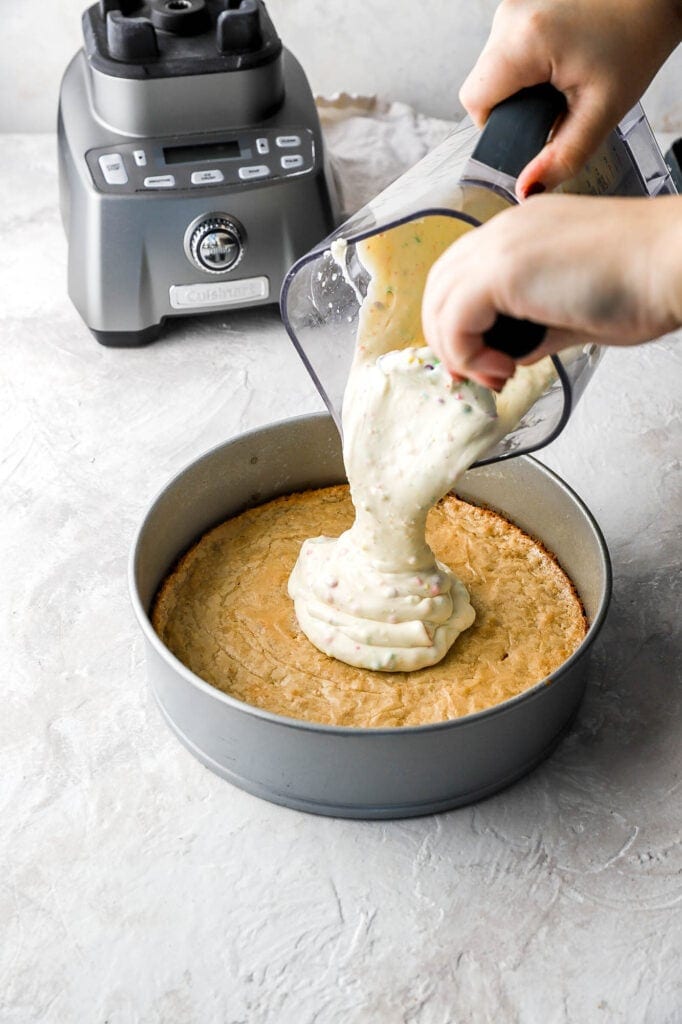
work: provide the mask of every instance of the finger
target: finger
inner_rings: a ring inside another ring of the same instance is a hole
[[[577,175],[602,142],[613,126],[615,115],[607,101],[601,99],[595,90],[587,90],[574,97],[567,91],[568,113],[556,128],[552,138],[538,155],[524,169],[517,180],[516,193],[521,200],[539,191],[550,191]]]
[[[500,390],[503,385],[515,372],[515,363],[513,359],[504,353],[483,346],[481,338],[481,346],[467,362],[464,368],[465,376],[495,390]]]
[[[493,302],[485,287],[477,288],[470,277],[467,282],[467,288],[452,287],[433,315],[424,317],[424,333],[429,345],[441,359],[448,370],[455,375],[475,380],[487,386],[496,386],[514,373],[514,360],[504,353],[489,348],[485,345],[483,334],[494,322],[497,312]]]
[[[463,280],[471,281],[471,267],[476,259],[475,254],[479,246],[478,232],[472,230],[460,237],[441,254],[431,267],[428,273],[422,299],[422,323],[427,341],[430,344],[435,328],[440,320],[444,307]]]
[[[549,80],[551,73],[551,69],[548,63],[540,58],[534,59],[532,54],[525,52],[521,60],[508,48],[503,49],[495,44],[490,44],[485,47],[476,64],[462,86],[459,95],[460,101],[479,128],[482,128],[494,106],[523,88]]]
[[[466,293],[456,277],[441,280],[433,302],[425,296],[422,313],[422,327],[427,344],[440,358],[448,371],[461,376],[465,375],[465,365],[483,346],[482,333],[495,321],[495,308],[481,296],[477,300],[472,296],[481,294],[470,275],[467,281]]]

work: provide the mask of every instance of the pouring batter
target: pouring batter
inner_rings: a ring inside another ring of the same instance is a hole
[[[425,538],[426,514],[453,486],[460,475],[512,429],[551,382],[555,371],[550,359],[519,369],[496,400],[490,390],[471,382],[457,383],[423,342],[420,311],[426,276],[434,261],[469,225],[446,217],[431,217],[399,226],[358,244],[358,255],[372,278],[361,308],[355,357],[347,385],[343,409],[344,459],[356,514],[354,525],[337,539],[320,537],[305,542],[288,584],[299,624],[308,638],[323,652],[356,667],[387,671],[410,671],[437,663],[476,618],[465,587],[433,554]]]

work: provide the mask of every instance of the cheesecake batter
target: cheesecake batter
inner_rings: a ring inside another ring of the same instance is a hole
[[[464,630],[473,624],[476,615],[464,584],[435,556],[426,539],[426,515],[453,486],[461,474],[516,425],[553,379],[555,372],[550,358],[519,369],[497,399],[489,390],[471,382],[457,384],[425,345],[421,324],[421,300],[428,271],[438,257],[469,225],[452,218],[437,216],[407,223],[359,243],[358,255],[372,278],[360,311],[356,349],[343,406],[344,460],[355,510],[355,523],[338,538],[319,537],[305,541],[288,583],[300,628],[318,649],[352,666],[391,672],[413,671],[439,662]]]

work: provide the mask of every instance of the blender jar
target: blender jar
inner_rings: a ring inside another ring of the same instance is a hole
[[[383,248],[401,245],[410,234],[421,238],[420,263],[424,281],[428,268],[455,239],[516,202],[514,191],[516,174],[543,145],[564,101],[550,85],[524,90],[494,110],[482,134],[467,120],[440,145],[353,216],[293,266],[284,282],[281,298],[282,317],[290,337],[340,431],[343,395],[354,352],[361,313],[371,278],[363,259],[363,246],[378,235]],[[640,104],[635,106],[576,178],[562,190],[578,194],[652,196],[675,192],[671,177]],[[556,372],[552,382],[511,433],[507,434],[477,465],[535,451],[550,443],[562,430],[602,356],[602,349],[589,343],[552,358]],[[517,356],[534,349],[539,342],[535,329],[545,332],[543,326],[503,318],[512,329],[511,344],[492,344]],[[413,338],[405,344],[424,344],[423,339]],[[521,338],[521,348],[514,352],[515,338]]]

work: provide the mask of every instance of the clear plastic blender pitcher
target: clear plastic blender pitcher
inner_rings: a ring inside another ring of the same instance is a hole
[[[370,278],[360,256],[363,242],[379,234],[398,244],[401,232],[431,228],[433,260],[461,234],[515,203],[514,188],[517,174],[545,143],[553,125],[565,109],[565,98],[549,85],[528,88],[496,107],[482,133],[466,120],[447,139],[300,260],[291,269],[282,287],[281,310],[287,331],[327,407],[341,431],[341,405],[356,342],[360,310]],[[581,172],[563,191],[592,195],[654,196],[676,192],[671,177],[640,104],[632,109]],[[559,435],[602,356],[602,350],[591,343],[553,359],[557,377],[512,431],[478,465],[541,449]],[[486,337],[487,343],[518,358],[536,348],[544,332],[544,326],[501,316]]]

